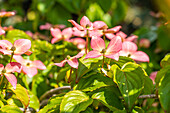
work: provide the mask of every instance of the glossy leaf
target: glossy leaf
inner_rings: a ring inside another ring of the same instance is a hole
[[[86,110],[81,112],[82,113],[93,113],[93,111],[89,106]]]
[[[128,107],[128,111],[131,111],[136,100],[140,94],[144,86],[144,81],[145,73],[141,67],[140,66],[140,65],[134,63],[128,62],[130,63],[126,63],[121,69],[118,67],[115,69],[113,75],[114,73],[114,80],[118,86],[119,89],[125,101],[126,106]]]
[[[95,92],[92,96],[93,99],[96,99],[102,103],[111,110],[114,111],[121,109],[123,109],[123,106],[121,102],[121,99],[119,98],[121,95],[117,87],[113,86],[107,86],[102,88],[101,88],[95,91]]]
[[[99,88],[107,86],[111,86],[115,85],[113,81],[111,81],[113,80],[101,74],[94,74],[88,77],[81,78],[76,88],[77,90],[88,91],[93,91]]]
[[[92,104],[93,100],[88,96],[84,93],[80,91],[76,90],[75,91],[71,91],[66,94],[63,99],[60,106],[60,112],[63,113],[80,113],[78,112],[86,110],[87,107],[91,104]]]
[[[166,112],[169,113],[170,111],[170,96],[168,96],[170,93],[170,71],[168,71],[160,82],[159,85],[158,94],[160,95],[158,95],[161,105]]]
[[[59,107],[60,105],[63,98],[64,97],[57,97],[50,99],[48,103],[44,108],[39,111],[39,113],[46,113],[50,111],[51,109],[56,108],[55,110],[57,110],[58,109],[59,111]]]
[[[30,98],[29,107],[34,108],[37,112],[39,110],[40,104],[38,99],[36,95],[35,95],[30,91],[28,91]]]
[[[10,105],[6,105],[4,106],[0,109],[0,110],[5,113],[24,113],[16,106]]]
[[[8,40],[13,43],[15,40],[20,39],[27,39],[31,40],[32,38],[23,31],[22,30],[14,29],[15,30],[11,30],[7,33],[6,38]]]
[[[15,94],[18,99],[22,102],[25,107],[28,107],[30,100],[30,98],[28,92],[24,87],[19,84],[17,84],[17,86],[15,90],[12,88],[11,89]]]
[[[160,65],[164,68],[165,67],[169,65],[170,65],[170,54],[167,54],[161,61]]]

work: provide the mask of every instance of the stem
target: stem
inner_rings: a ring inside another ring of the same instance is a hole
[[[0,28],[1,26],[2,18],[0,16]]]
[[[102,68],[104,67],[104,54],[103,52],[103,57]]]
[[[76,85],[79,81],[79,79],[77,75],[77,68],[76,70]]]
[[[1,86],[4,76],[2,76],[0,82],[0,86]]]
[[[40,98],[40,102],[48,97],[50,97],[54,94],[56,94],[63,90],[68,90],[69,89],[70,91],[71,87],[69,86],[62,86],[64,87],[60,87],[53,89],[52,89],[43,94]]]
[[[65,47],[64,40],[62,40],[62,42],[64,46],[63,51],[62,49],[63,55],[63,59],[65,59]]]
[[[103,36],[104,42],[106,39],[106,37],[104,33]]]
[[[10,64],[11,62],[14,54],[14,50],[13,52],[10,59]]]
[[[71,79],[72,69],[74,68],[71,67],[70,71],[70,75],[68,79],[68,83],[70,83]]]
[[[156,99],[159,97],[155,94],[149,94],[147,95],[141,95],[137,98],[141,99],[145,99],[149,98],[153,99],[157,98]],[[123,97],[120,97],[120,99],[123,99]]]
[[[88,51],[88,37],[89,39],[88,35],[88,31],[87,29],[86,40],[86,55]]]

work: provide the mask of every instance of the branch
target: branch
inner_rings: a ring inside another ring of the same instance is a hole
[[[50,97],[54,94],[58,93],[63,90],[67,90],[72,88],[69,86],[62,86],[64,87],[60,87],[58,88],[52,89],[43,94],[40,98],[40,102],[41,101],[46,98],[49,97]]]
[[[159,97],[155,94],[149,94],[147,95],[141,95],[137,98],[142,99],[147,99],[148,98],[157,99]],[[120,99],[123,99],[123,97],[120,97]]]

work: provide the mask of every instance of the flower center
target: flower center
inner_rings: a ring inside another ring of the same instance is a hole
[[[26,65],[26,66],[30,66],[30,65],[29,61]]]
[[[128,54],[128,57],[132,56],[130,55],[132,54]]]
[[[16,47],[12,46],[11,49],[11,51],[15,51],[16,49]]]
[[[101,53],[105,53],[106,51],[106,49],[102,49]]]
[[[2,71],[2,74],[6,73],[6,70],[4,68]]]
[[[68,60],[71,58],[68,54],[67,57]]]

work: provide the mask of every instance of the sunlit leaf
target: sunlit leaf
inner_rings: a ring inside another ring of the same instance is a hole
[[[0,109],[0,110],[5,113],[23,113],[17,106],[11,105],[6,105],[4,106]]]
[[[84,93],[80,91],[76,90],[75,91],[71,91],[66,94],[63,99],[60,106],[60,112],[63,113],[80,113],[78,112],[86,110],[87,107],[91,104],[92,104],[93,100],[88,96]]]
[[[132,111],[131,110],[137,98],[140,94],[142,89],[143,89],[144,85],[144,81],[145,73],[141,67],[140,66],[140,65],[134,63],[128,62],[130,63],[126,63],[122,68],[121,70],[118,66],[115,70],[113,74],[114,74],[114,80],[118,86],[119,89],[125,101],[126,105],[127,107],[128,105],[128,111]]]

